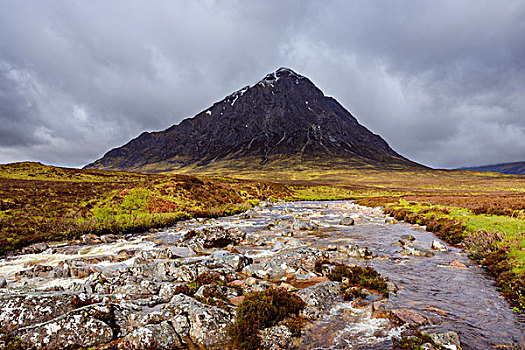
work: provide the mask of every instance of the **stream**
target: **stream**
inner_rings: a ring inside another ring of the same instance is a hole
[[[395,291],[386,299],[379,300],[373,293],[362,302],[345,302],[336,298],[316,310],[321,313],[309,320],[296,347],[303,349],[392,349],[392,340],[410,327],[409,323],[395,323],[390,318],[376,317],[377,305],[382,304],[388,310],[409,310],[424,320],[415,326],[426,333],[457,332],[463,349],[523,349],[525,342],[525,318],[518,316],[496,290],[494,281],[459,248],[449,246],[424,229],[388,218],[380,210],[356,205],[349,201],[264,204],[241,215],[208,220],[187,220],[169,228],[145,233],[104,238],[85,237],[83,241],[36,247],[34,251],[0,260],[0,319],[2,325],[39,349],[60,348],[72,343],[84,346],[101,346],[117,339],[142,346],[149,343],[138,335],[141,329],[156,329],[155,334],[165,334],[156,327],[172,327],[179,337],[173,341],[184,347],[190,342],[209,348],[218,348],[225,335],[221,325],[230,322],[235,312],[234,306],[226,311],[193,303],[189,297],[179,302],[185,313],[177,313],[166,307],[178,299],[172,286],[178,283],[188,283],[203,271],[219,271],[228,276],[228,281],[242,287],[246,292],[265,289],[271,284],[283,286],[297,292],[327,280],[314,272],[313,261],[324,258],[343,263],[372,267],[389,280]],[[68,305],[73,294],[100,304],[116,305],[116,321],[120,332],[117,336],[91,313],[76,326],[74,316],[66,326],[63,315],[76,315],[77,305]],[[187,237],[194,231],[214,230],[240,234],[243,238],[227,247],[211,247],[209,242]],[[214,318],[213,325],[200,322],[191,315],[201,312]],[[99,333],[93,334],[83,328],[91,318]],[[231,301],[243,298],[232,289],[224,288]],[[431,249],[435,240],[442,245],[443,249]],[[85,343],[76,343],[79,334]],[[30,303],[30,311],[21,308]],[[66,336],[71,329],[75,336]]]

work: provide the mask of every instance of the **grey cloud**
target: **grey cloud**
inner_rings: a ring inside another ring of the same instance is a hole
[[[525,44],[522,39],[525,28],[525,4],[520,1],[413,1],[378,2],[374,1],[193,1],[52,1],[24,2],[7,0],[0,3],[0,162],[30,159],[64,165],[81,166],[146,130],[161,130],[195,114],[238,88],[256,81],[267,73],[281,66],[288,66],[309,77],[326,93],[335,97],[365,125],[382,136],[400,153],[431,166],[450,167],[505,161],[525,160],[524,130]]]

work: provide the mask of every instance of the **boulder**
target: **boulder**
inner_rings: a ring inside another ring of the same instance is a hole
[[[326,281],[303,289],[297,292],[297,293],[303,300],[306,304],[308,306],[316,307],[325,310],[329,308],[335,301],[342,300],[341,293],[341,288],[342,284],[340,282],[330,281]]]
[[[388,318],[395,322],[399,324],[405,324],[410,327],[417,327],[425,325],[430,324],[429,320],[424,316],[417,312],[413,310],[407,309],[393,309],[389,311],[389,316]]]
[[[447,250],[447,246],[437,239],[434,239],[432,242],[431,249],[443,251],[445,251]]]
[[[259,336],[261,340],[261,348],[269,350],[282,350],[289,349],[293,348],[293,340],[291,331],[286,326],[282,325],[279,325],[259,331]]]
[[[182,344],[178,334],[168,322],[164,321],[158,324],[149,324],[134,330],[124,338],[119,345],[124,348],[132,350],[147,349],[155,350],[158,349],[172,349],[179,348]]]
[[[23,248],[21,252],[23,253],[21,254],[37,254],[42,252],[48,249],[50,247],[45,243],[36,243],[34,244],[33,244]]]
[[[104,344],[112,340],[113,332],[109,325],[84,313],[70,315],[26,330],[19,330],[17,334],[28,346],[28,348],[39,349],[48,349],[85,348]]]
[[[453,331],[441,333],[428,333],[434,343],[439,346],[452,350],[461,350],[461,345],[459,335]]]
[[[365,259],[369,259],[373,258],[373,254],[372,253],[368,248],[369,247],[360,247],[357,245],[350,245],[346,246],[341,246],[337,247],[337,250],[341,253],[347,254],[349,257]]]
[[[215,307],[206,305],[190,297],[183,294],[178,294],[173,297],[170,302],[165,308],[171,309],[174,314],[181,315],[186,315],[190,326],[188,334],[192,341],[205,347],[205,348],[214,347],[224,344],[228,341],[227,330],[228,325],[232,322],[232,316],[228,311]]]
[[[355,220],[353,218],[349,217],[344,217],[340,219],[339,225],[350,226],[354,225],[355,224]]]
[[[434,253],[426,249],[418,247],[409,246],[405,246],[405,248],[401,253],[401,254],[406,255],[418,256],[423,257],[430,257],[434,256]]]

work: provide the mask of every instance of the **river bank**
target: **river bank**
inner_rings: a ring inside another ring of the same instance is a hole
[[[83,347],[115,348],[156,346],[161,349],[170,346],[217,348],[229,346],[231,339],[227,330],[235,319],[238,306],[248,294],[280,287],[301,298],[305,304],[300,313],[302,328],[293,326],[294,315],[260,334],[261,344],[268,348],[275,345],[311,349],[334,349],[359,348],[392,349],[393,340],[408,330],[419,330],[431,334],[448,334],[448,342],[454,341],[453,332],[458,333],[462,349],[476,349],[523,344],[524,326],[497,292],[492,281],[457,248],[435,240],[432,234],[406,224],[396,224],[379,210],[355,205],[349,202],[297,202],[258,207],[240,215],[215,219],[183,221],[172,227],[143,234],[92,236],[65,245],[41,247],[42,251],[0,261],[0,274],[5,276],[0,301],[3,305],[2,324],[7,326],[10,335],[39,348],[65,347],[79,341],[80,333]],[[382,292],[349,285],[353,293],[342,293],[341,289],[349,280],[334,278],[333,271],[338,265],[372,267],[388,280],[388,299]]]

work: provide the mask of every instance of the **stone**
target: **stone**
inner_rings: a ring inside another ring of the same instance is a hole
[[[45,243],[36,243],[34,244],[33,244],[23,248],[21,252],[23,253],[21,254],[37,254],[42,252],[48,249],[50,247]]]
[[[434,253],[426,249],[418,247],[409,246],[405,246],[405,248],[401,253],[401,254],[406,255],[418,256],[423,257],[430,257],[434,256]]]
[[[340,219],[339,225],[350,226],[354,225],[355,224],[355,220],[353,218],[349,217],[344,217]]]
[[[249,257],[239,254],[232,253],[224,251],[214,253],[212,256],[213,259],[211,265],[218,265],[222,267],[228,268],[238,272],[242,271],[243,268],[253,263],[253,259]]]
[[[342,300],[341,293],[341,288],[342,284],[339,282],[331,281],[327,281],[302,289],[296,293],[303,299],[307,306],[317,307],[324,310],[326,309],[337,300]]]
[[[349,257],[365,259],[369,259],[373,258],[373,254],[372,253],[368,248],[369,247],[360,247],[357,245],[350,245],[346,246],[341,246],[337,247],[337,250],[342,253],[347,254]]]
[[[294,230],[303,231],[313,231],[318,229],[318,225],[315,224],[309,221],[295,219],[290,227]]]
[[[461,268],[466,268],[468,267],[464,264],[456,260],[453,261],[448,265]]]
[[[232,317],[228,311],[216,307],[205,305],[190,297],[183,294],[179,294],[174,296],[166,307],[174,309],[175,314],[186,314],[190,325],[188,333],[193,342],[203,345],[205,348],[214,347],[224,344],[228,341],[227,330],[228,325],[232,322]]]
[[[443,251],[447,250],[447,246],[442,243],[439,240],[435,239],[432,242],[431,248],[435,250],[438,250]]]
[[[398,242],[403,246],[410,244],[411,242],[415,241],[415,237],[412,235],[403,235],[399,238]]]
[[[461,350],[461,345],[459,335],[453,331],[441,333],[428,333],[434,343],[439,346],[441,346],[451,350]]]
[[[282,325],[278,325],[260,331],[259,336],[261,340],[261,348],[268,350],[280,350],[291,349],[294,345],[291,331],[286,326]]]
[[[0,277],[0,288],[3,288],[7,286],[7,282],[5,277]]]
[[[29,345],[28,348],[39,349],[49,349],[80,348],[84,348],[101,345],[111,341],[113,334],[111,327],[105,323],[92,317],[87,316],[83,313],[68,315],[67,317],[46,323],[40,326],[26,330],[19,330],[17,334],[21,339]]]
[[[122,340],[121,345],[125,347],[125,349],[152,349],[150,350],[159,349],[174,349],[179,347],[183,344],[175,330],[168,322],[164,321],[158,324],[149,324],[134,330]]]
[[[98,236],[94,234],[85,234],[80,237],[82,243],[88,245],[94,244],[98,244],[102,242],[102,241],[99,236]]]
[[[411,327],[417,327],[425,325],[430,324],[429,320],[424,316],[417,312],[409,309],[392,309],[389,313],[389,317],[393,321],[400,324],[405,324]]]

